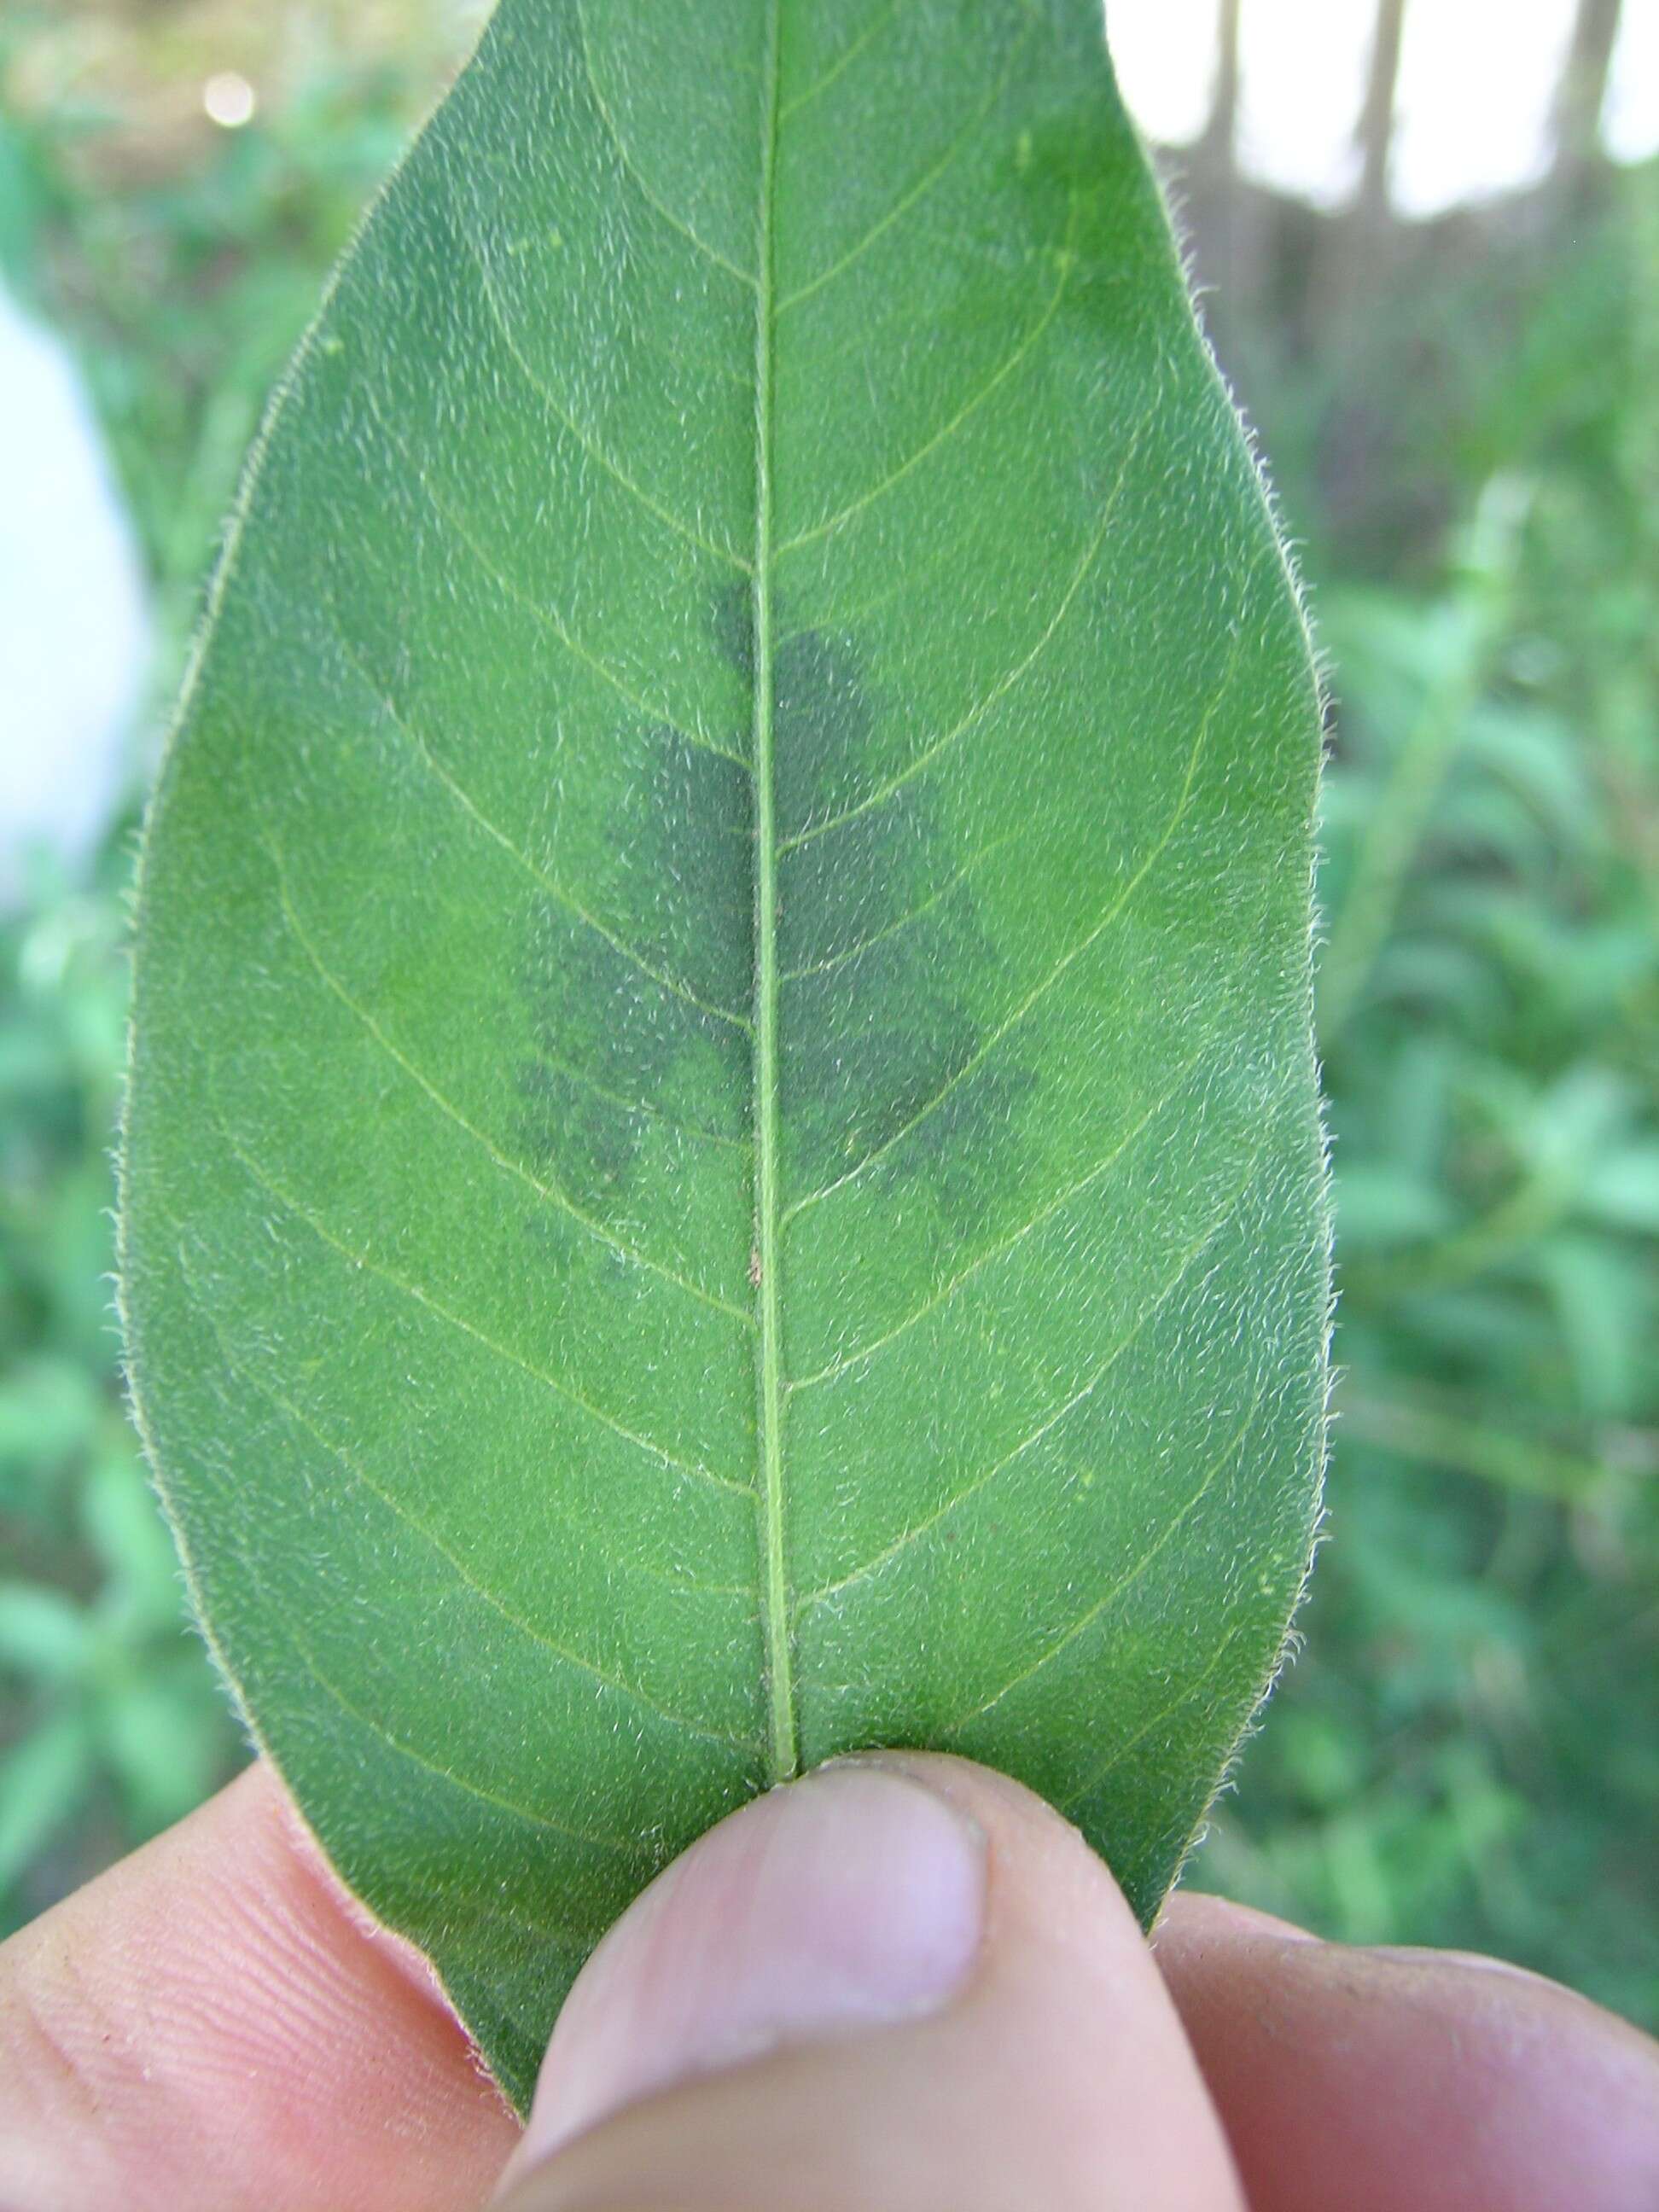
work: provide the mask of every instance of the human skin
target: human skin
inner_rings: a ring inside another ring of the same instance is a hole
[[[1207,1897],[1176,1898],[1148,1947],[1106,1869],[1063,1821],[1017,1785],[951,1759],[890,1756],[846,1763],[757,1802],[706,1837],[635,1905],[589,1964],[562,2018],[526,2137],[492,2088],[419,1960],[368,1923],[325,1868],[267,1766],[257,1765],[200,1811],[0,1948],[0,2207],[20,2212],[469,2212],[493,2202],[525,2212],[1624,2212],[1659,2206],[1659,2045],[1578,1996],[1519,1971],[1449,1954],[1346,1950]]]

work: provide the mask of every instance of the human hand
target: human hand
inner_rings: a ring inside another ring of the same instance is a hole
[[[499,2185],[514,2212],[1650,2212],[1659,2201],[1659,2046],[1580,1998],[1516,1970],[1440,1954],[1344,1951],[1209,1898],[1176,1898],[1149,1950],[1106,1871],[1059,1819],[1014,1785],[953,1759],[885,1758],[838,1766],[748,1807],[700,1842],[625,1916],[588,1966],[560,2019],[530,2128],[522,2142],[417,1960],[364,1923],[321,1865],[264,1767],[0,1949],[0,2203],[9,2212],[477,2212]]]

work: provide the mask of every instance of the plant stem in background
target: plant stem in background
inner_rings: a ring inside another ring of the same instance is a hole
[[[1489,677],[1492,652],[1508,620],[1525,497],[1510,481],[1488,485],[1470,532],[1461,586],[1445,614],[1449,641],[1443,671],[1423,703],[1417,721],[1400,750],[1391,778],[1370,819],[1347,896],[1332,923],[1318,981],[1319,1029],[1322,1044],[1328,1049],[1352,1015],[1389,934],[1402,888],[1431,822],[1437,795],[1465,732],[1467,720]]]

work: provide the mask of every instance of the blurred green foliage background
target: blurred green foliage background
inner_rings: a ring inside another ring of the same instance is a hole
[[[1659,2026],[1659,179],[1651,169],[1580,178],[1571,196],[1404,234],[1262,204],[1247,282],[1227,284],[1243,187],[1219,223],[1193,199],[1198,267],[1222,286],[1206,313],[1272,461],[1331,668],[1320,1015],[1338,1192],[1340,1372],[1325,1547],[1303,1622],[1306,1644],[1222,1802],[1192,1877],[1348,1941],[1496,1949]],[[0,17],[0,274],[74,344],[136,520],[162,631],[155,716],[174,684],[243,450],[332,258],[464,42],[469,10],[434,0],[245,8],[15,5]],[[198,1643],[122,1410],[111,1307],[111,1155],[123,1038],[131,812],[87,883],[39,873],[27,910],[0,924],[0,1933],[197,1802],[244,1753]],[[216,131],[200,112],[204,76],[233,66],[261,88],[246,128]]]

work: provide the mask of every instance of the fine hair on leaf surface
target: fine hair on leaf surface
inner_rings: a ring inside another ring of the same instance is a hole
[[[1322,1456],[1329,1241],[1310,1008],[1310,863],[1321,720],[1304,625],[1255,465],[1194,322],[1158,192],[1118,100],[1093,0],[500,1],[478,50],[345,257],[260,441],[150,814],[142,873],[122,1222],[125,1305],[137,1408],[206,1626],[256,1732],[335,1864],[374,1911],[425,1949],[507,2093],[525,2100],[564,1989],[607,1924],[666,1860],[745,1796],[840,1751],[880,1743],[951,1748],[1021,1777],[1079,1821],[1150,1920],[1277,1662],[1310,1556]]]

